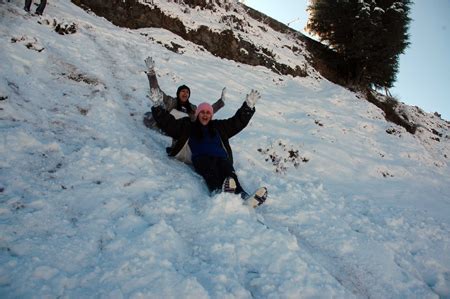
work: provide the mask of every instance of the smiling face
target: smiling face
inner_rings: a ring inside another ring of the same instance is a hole
[[[198,119],[199,121],[202,125],[206,126],[212,118],[212,115],[210,111],[205,109],[200,111],[198,115]]]
[[[179,97],[180,101],[184,103],[185,102],[189,99],[190,95],[190,93],[188,89],[181,89],[179,93]]]

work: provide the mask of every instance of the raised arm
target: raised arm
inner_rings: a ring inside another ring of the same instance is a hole
[[[169,96],[162,91],[159,85],[155,69],[155,62],[152,57],[148,57],[144,60],[147,67],[147,68],[146,72],[149,83],[149,85],[151,93],[154,93],[156,89],[156,91],[161,93],[163,98],[164,108],[169,111],[173,109],[176,102],[176,101],[173,97]]]
[[[246,96],[246,100],[243,104],[237,111],[234,116],[228,119],[224,120],[219,120],[218,125],[222,127],[223,131],[229,139],[238,133],[246,127],[251,119],[255,111],[254,105],[261,97],[258,91],[253,90],[248,94]]]
[[[222,90],[221,96],[213,105],[212,103],[213,111],[215,113],[223,107],[224,107],[225,103],[226,93],[226,88],[225,86]]]

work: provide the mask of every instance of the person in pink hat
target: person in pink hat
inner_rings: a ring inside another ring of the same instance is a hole
[[[193,164],[195,171],[203,177],[211,194],[222,191],[240,194],[242,198],[246,198],[248,195],[243,189],[239,182],[233,166],[233,154],[230,145],[229,140],[247,126],[255,112],[255,104],[260,98],[259,91],[251,90],[243,104],[231,118],[218,120],[213,119],[214,113],[213,107],[207,103],[201,103],[197,108],[194,115],[195,119],[194,122],[188,117],[177,119],[162,107],[162,99],[156,99],[152,108],[152,114],[158,126],[169,136],[177,140],[171,151],[168,154],[185,162]]]

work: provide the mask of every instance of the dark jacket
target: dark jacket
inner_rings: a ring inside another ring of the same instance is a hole
[[[168,154],[172,156],[176,157],[178,154],[187,144],[191,135],[194,124],[189,117],[182,118],[177,120],[177,119],[163,108],[159,107],[152,107],[152,114],[157,123],[158,127],[162,129],[166,134],[177,141]],[[238,133],[247,126],[255,111],[255,108],[251,109],[245,102],[237,111],[233,117],[222,120],[211,120],[213,126],[218,132],[229,159],[233,164],[233,157],[231,148],[229,143],[229,139]]]

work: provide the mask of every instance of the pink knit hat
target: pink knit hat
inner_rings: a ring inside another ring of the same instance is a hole
[[[213,107],[208,103],[204,102],[200,104],[199,104],[195,112],[195,119],[197,119],[198,115],[202,110],[205,111],[209,111],[211,114],[211,118],[213,115]]]

